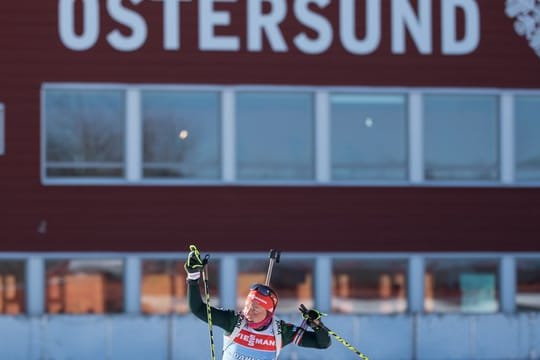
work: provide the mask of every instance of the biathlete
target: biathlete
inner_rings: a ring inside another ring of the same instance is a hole
[[[275,315],[278,299],[276,292],[271,288],[263,284],[252,284],[246,298],[243,310],[239,313],[233,310],[226,310],[210,307],[212,323],[226,330],[223,345],[223,360],[253,359],[258,360],[273,360],[277,359],[282,348],[291,343],[304,347],[323,349],[330,347],[331,341],[327,328],[322,326],[321,317],[322,313],[314,309],[306,309],[302,304],[299,309],[302,313],[305,322],[312,330],[299,327],[281,320]],[[189,307],[193,314],[200,319],[207,322],[207,305],[203,302],[199,288],[199,279],[206,263],[202,260],[198,249],[189,253],[185,268],[187,274]]]

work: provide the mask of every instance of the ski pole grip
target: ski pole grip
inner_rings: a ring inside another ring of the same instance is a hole
[[[210,255],[208,254],[203,258],[202,263],[203,267],[206,266],[209,261],[210,257]]]
[[[280,259],[280,253],[282,253],[278,250],[272,249],[270,251],[269,258],[275,260],[276,263],[279,263]]]
[[[274,263],[279,263],[280,255],[280,251],[273,249],[271,249],[269,255],[269,265],[267,274],[265,282],[265,285],[269,285],[271,278]]]

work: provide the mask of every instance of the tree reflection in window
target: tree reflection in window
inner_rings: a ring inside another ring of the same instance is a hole
[[[219,179],[221,175],[220,107],[219,96],[217,92],[147,91],[142,93],[143,132],[143,176],[149,178]]]
[[[46,92],[45,101],[46,150],[47,176],[77,176],[118,177],[123,176],[123,167],[125,148],[125,111],[123,91],[109,90],[50,90]]]

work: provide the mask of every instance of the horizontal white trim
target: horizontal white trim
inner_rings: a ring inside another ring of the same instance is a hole
[[[376,95],[364,94],[334,94],[330,96],[330,100],[331,104],[382,104],[386,105],[393,104],[399,104],[401,105],[407,103],[404,95],[387,94],[387,95],[380,94]]]
[[[227,187],[231,186],[240,187],[328,187],[426,187],[463,188],[472,187],[495,188],[530,188],[540,187],[540,181],[518,182],[507,184],[500,181],[484,182],[479,181],[475,182],[459,181],[454,182],[448,181],[435,181],[416,183],[405,181],[339,181],[320,182],[315,180],[311,181],[300,180],[296,181],[261,181],[241,181],[227,182],[220,180],[175,180],[165,179],[161,180],[153,179],[142,179],[136,183],[130,182],[122,178],[65,178],[44,178],[42,182],[44,185],[57,186],[79,186],[83,185],[102,186],[187,186],[198,186]]]
[[[416,93],[453,94],[472,94],[499,95],[503,93],[514,93],[517,95],[540,95],[540,89],[506,88],[444,87],[404,87],[372,86],[332,86],[298,85],[246,84],[225,85],[211,84],[187,84],[133,83],[116,83],[98,82],[94,83],[64,82],[46,82],[42,84],[42,89],[120,89],[125,90],[129,88],[135,88],[143,90],[181,90],[222,91],[226,89],[237,91],[251,91],[255,90],[266,91],[281,91],[286,90],[303,92],[304,91],[314,91],[318,90],[330,92],[348,92],[355,91],[380,93],[407,94],[412,92]]]

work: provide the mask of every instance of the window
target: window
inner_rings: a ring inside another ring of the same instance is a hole
[[[499,176],[498,119],[498,97],[489,95],[425,95],[424,100],[424,136],[425,180],[451,180],[490,181],[497,180]]]
[[[141,304],[141,311],[144,313],[186,313],[188,309],[186,298],[186,287],[185,272],[183,268],[183,262],[170,260],[143,260],[142,265]]]
[[[312,93],[262,92],[242,92],[237,94],[236,115],[237,145],[236,149],[237,161],[237,179],[242,180],[314,180],[314,105]]]
[[[331,173],[332,180],[407,180],[407,109],[405,96],[399,95],[341,94],[332,94],[330,98],[331,116]]]
[[[492,313],[499,310],[498,289],[499,280],[498,275],[498,264],[496,260],[452,259],[431,259],[426,261],[424,308],[425,312],[435,312],[439,313],[454,312],[479,313]]]
[[[64,90],[46,90],[45,95],[45,123],[46,141],[45,145],[46,177],[97,177],[118,178],[124,176],[125,130],[125,107],[124,92],[120,90],[81,90],[68,89]]]
[[[309,259],[287,260],[281,259],[280,263],[274,266],[270,286],[277,292],[279,301],[277,311],[283,313],[293,313],[298,311],[299,304],[303,304],[308,308],[313,307],[314,302],[313,289],[313,275],[314,261]],[[238,272],[237,305],[238,309],[242,309],[250,287],[254,283],[264,283],[265,281],[268,268],[268,260],[255,260],[243,259],[239,261]]]
[[[5,153],[5,113],[4,106],[1,102],[0,105],[0,155],[4,155]]]
[[[428,89],[397,89],[346,88],[264,86],[254,87],[179,85],[44,84],[43,88],[42,117],[42,177],[45,184],[123,184],[180,185],[238,183],[293,185],[302,182],[313,182],[352,185],[402,184],[409,181],[418,186],[446,182],[453,186],[486,185],[506,185],[509,180],[525,186],[540,181],[540,122],[536,121],[540,108],[538,91],[525,90],[501,97],[498,90],[465,90],[461,93]],[[501,131],[499,120],[506,120],[506,98],[514,101],[514,143]],[[5,152],[4,108],[0,103],[0,155]]]
[[[516,304],[518,311],[540,311],[540,259],[518,259],[517,263],[517,285]]]
[[[142,265],[141,304],[141,312],[148,314],[187,313],[189,309],[187,301],[187,292],[186,275],[183,261],[169,260],[143,260]],[[208,264],[209,288],[211,296],[210,304],[213,306],[219,306],[218,285],[218,274],[219,262],[213,261]],[[201,295],[204,290],[202,281],[200,281],[200,287]]]
[[[215,92],[143,91],[142,96],[143,138],[143,177],[150,178],[221,179],[221,160],[220,138],[221,134],[219,93]]]
[[[407,274],[407,260],[392,260],[336,259],[333,263],[332,292],[332,311],[343,313],[378,313],[385,314],[406,312],[407,307],[407,286],[406,282]]]
[[[515,162],[516,180],[521,181],[540,180],[540,143],[538,140],[540,137],[540,96],[516,96],[515,101],[515,133],[516,139]]]
[[[47,313],[88,314],[119,313],[123,311],[123,271],[124,267],[123,260],[111,259],[109,260],[49,260],[45,262],[46,280],[46,297],[45,301]]]
[[[8,260],[0,260],[0,314],[15,315],[20,314],[25,312],[25,284],[24,280],[25,276],[24,265],[24,261]]]

